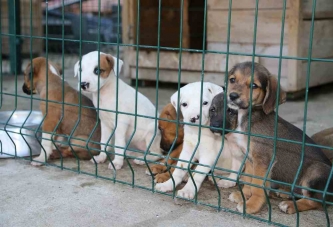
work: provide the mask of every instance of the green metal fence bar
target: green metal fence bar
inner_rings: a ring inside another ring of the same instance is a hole
[[[215,187],[218,193],[218,209],[220,212],[221,208],[221,193],[215,179],[216,176],[214,174],[215,169],[223,169],[221,168],[216,168],[216,165],[223,151],[225,140],[225,124],[226,120],[227,119],[223,118],[222,139],[221,143],[221,147],[219,151],[216,159],[212,167],[211,174],[214,184]],[[224,83],[226,89],[228,86],[228,74],[227,72],[229,71],[228,67],[229,61],[230,41],[230,30],[231,18],[232,0],[229,0],[228,11],[228,19],[227,40],[226,61],[225,75],[225,79]],[[226,116],[227,110],[227,102],[224,102],[224,116]],[[224,100],[227,100],[227,93],[225,89],[224,94]],[[236,180],[236,185],[237,183],[239,188],[239,182],[237,182]],[[232,180],[229,178],[224,178],[230,180]]]
[[[156,106],[155,113],[155,122],[154,137],[151,141],[144,155],[144,161],[147,168],[150,174],[152,182],[151,183],[152,186],[151,187],[152,192],[156,191],[155,190],[155,186],[154,177],[150,167],[148,164],[146,157],[151,145],[153,141],[156,136],[157,121],[159,116],[158,115],[158,107],[159,99],[158,101],[159,94],[158,96],[159,80],[159,73],[160,53],[160,40],[161,20],[161,6],[162,0],[159,0],[158,5],[158,18],[157,45],[157,56],[156,65],[157,63],[156,70],[156,80],[155,103],[156,103],[155,106]],[[166,158],[165,165],[168,167],[167,160]],[[168,169],[169,173],[170,174],[171,174],[170,170]],[[171,148],[169,152],[173,151],[172,150]]]
[[[282,20],[280,42],[280,47],[279,54],[280,56],[278,66],[278,76],[277,80],[278,80],[277,92],[276,97],[277,97],[275,109],[276,109],[275,118],[276,125],[275,123],[274,127],[274,134],[273,151],[273,155],[264,178],[263,185],[265,185],[270,172],[275,160],[276,154],[277,139],[278,133],[278,123],[277,125],[278,120],[280,96],[280,87],[281,75],[282,59],[281,57],[283,52],[284,38],[285,17],[286,13],[286,0],[284,0],[283,3],[282,16]],[[271,205],[266,191],[265,189],[266,199],[268,199],[269,211],[269,215],[268,219],[270,223],[271,221],[271,211],[272,213]]]
[[[14,35],[14,36],[10,38],[9,42],[10,46],[10,55],[9,53],[10,60],[11,74],[20,74],[21,72],[21,63],[22,65],[21,56],[21,38],[18,36],[21,32],[21,24],[20,17],[21,19],[20,8],[20,1],[18,0],[8,0],[8,13],[9,29],[9,33]]]
[[[17,88],[17,74],[20,69],[18,71],[17,67],[16,62],[17,64],[17,58],[16,54],[13,55],[12,53],[16,53],[16,46],[14,42],[17,38],[15,34],[20,31],[16,29],[17,21],[17,15],[16,15],[18,2],[16,1],[10,1],[12,2],[8,2],[9,16],[9,23],[13,21],[13,24],[11,28],[9,28],[11,33],[14,35],[10,41],[11,45],[12,45],[11,50],[14,48],[13,52],[10,54],[11,69],[11,73],[14,74],[15,80],[15,85],[14,108],[11,114],[7,120],[5,124],[4,130],[10,139],[14,146],[15,154],[15,159],[17,156],[17,147],[14,141],[6,130],[7,130],[7,125],[10,121],[17,109],[17,93],[18,95]]]
[[[299,167],[295,176],[294,179],[292,187],[291,186],[292,197],[296,211],[297,222],[297,226],[299,226],[299,211],[295,200],[294,193],[293,193],[296,183],[297,180],[302,168],[304,160],[305,150],[306,129],[307,114],[308,100],[308,93],[311,68],[311,62],[312,50],[313,40],[314,22],[316,6],[316,0],[313,0],[312,5],[312,14],[310,32],[309,40],[308,53],[307,67],[306,82],[305,96],[304,111],[303,129],[302,142],[302,148],[301,159]],[[327,214],[327,209],[326,212]]]

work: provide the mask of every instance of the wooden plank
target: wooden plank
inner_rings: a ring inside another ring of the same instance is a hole
[[[321,1],[316,1],[316,9],[315,18],[333,18],[333,1],[331,0],[319,0]],[[312,17],[312,8],[313,0],[303,0],[302,6],[303,12],[303,18],[306,19],[311,19]]]
[[[258,54],[277,56],[279,56],[280,50],[280,46],[278,45],[262,45],[258,44],[257,46],[256,44],[256,49],[255,53]],[[278,75],[279,65],[279,59],[277,58],[259,57],[259,62],[267,68],[272,74],[277,75]],[[249,44],[245,44],[231,43],[229,47],[229,51],[232,52],[242,53],[247,54],[252,54],[253,52],[253,45]],[[208,50],[221,51],[226,51],[227,49],[227,44],[225,43],[208,43],[207,46]],[[288,75],[288,60],[284,59],[283,61],[282,59],[281,72],[281,76],[283,77],[287,77]],[[282,53],[282,55],[287,56],[288,56],[288,46],[283,46]]]
[[[333,67],[333,62],[312,62],[311,65],[310,76],[309,87],[312,87],[322,85],[333,82],[333,73],[332,75]],[[302,65],[301,72],[300,72],[303,76],[299,78],[296,91],[306,88],[307,65],[307,62],[303,62]]]
[[[218,54],[205,54],[205,65],[204,70],[214,72],[225,72],[226,64],[226,55]],[[196,71],[201,72],[202,68],[202,54],[198,53],[192,53],[184,52],[182,55],[182,64],[181,66],[182,70]],[[160,62],[159,69],[179,69],[179,54],[176,52],[160,52]],[[138,67],[143,68],[157,68],[157,52],[152,52],[140,51],[139,56],[138,63]],[[233,65],[240,62],[253,60],[252,58],[247,56],[231,55],[230,54],[228,68],[230,69]],[[136,67],[136,51],[131,51],[127,59],[130,65]],[[258,61],[258,58],[255,59]]]
[[[314,25],[313,47],[312,50],[312,57],[317,58],[322,58],[333,57],[333,19],[329,19],[331,20],[315,20]],[[301,44],[302,42],[301,55],[303,57],[307,57],[308,55],[308,50],[310,37],[311,21],[302,21],[302,27],[303,27],[302,31]]]
[[[279,44],[280,42],[281,31],[282,21],[282,10],[260,10],[258,14],[257,35],[257,43],[262,44]],[[254,10],[234,10],[232,14],[230,30],[230,38],[231,42],[236,43],[253,43],[255,14]],[[228,11],[226,10],[217,11],[213,10],[208,10],[207,27],[207,42],[227,42],[228,24]],[[288,40],[288,29],[285,29],[284,35],[286,44]],[[288,18],[288,10],[286,13],[286,18]]]
[[[172,70],[160,69],[159,72],[159,81],[164,82],[178,83],[178,70]],[[186,71],[182,71],[181,74],[180,82],[184,84],[190,83],[198,81],[201,81],[201,72]],[[220,73],[206,72],[204,75],[204,81],[211,82],[218,85],[223,86],[225,81],[225,73]],[[152,69],[140,68],[138,71],[138,79],[143,80],[147,80],[156,81],[156,69]],[[135,67],[131,67],[130,72],[131,70],[131,74],[130,78],[132,79],[136,79],[136,71]],[[286,78],[281,78],[280,82],[282,87],[285,88],[287,82]]]
[[[258,5],[259,9],[282,9],[283,7],[283,1],[277,0],[260,0]],[[232,2],[232,9],[255,9],[256,4],[256,0],[237,0]],[[229,0],[209,0],[208,3],[208,9],[213,10],[221,10],[219,9],[228,10],[229,8]],[[287,8],[289,4],[289,1],[287,1]]]
[[[290,2],[289,16],[287,20],[287,28],[289,33],[288,40],[288,54],[291,56],[300,56],[301,54],[301,50],[302,46],[301,43],[301,39],[302,29],[300,25],[300,21],[302,20],[302,16],[300,11],[302,0],[295,0]],[[294,91],[298,90],[297,86],[297,82],[299,78],[301,69],[301,62],[299,61],[289,61],[288,64],[288,79],[287,90],[290,91]]]

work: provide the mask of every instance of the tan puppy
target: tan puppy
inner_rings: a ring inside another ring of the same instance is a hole
[[[246,202],[246,213],[256,213],[260,211],[262,207],[266,202],[265,191],[261,188],[264,184],[263,178],[267,175],[266,188],[279,189],[290,191],[291,187],[284,184],[274,182],[270,183],[272,180],[286,183],[292,185],[296,177],[301,160],[302,146],[301,144],[287,142],[279,140],[276,143],[276,151],[272,167],[270,170],[268,168],[273,158],[274,139],[275,115],[274,109],[275,109],[277,102],[278,81],[265,67],[257,63],[253,64],[254,70],[254,76],[252,84],[251,79],[252,62],[244,62],[236,65],[231,69],[228,75],[229,84],[227,92],[228,98],[228,106],[233,109],[238,111],[238,125],[236,130],[245,133],[249,132],[248,124],[251,120],[251,134],[267,136],[272,138],[265,138],[236,133],[231,133],[229,138],[230,142],[236,143],[241,149],[241,153],[245,154],[249,150],[248,158],[245,169],[245,173],[252,174],[260,178],[248,178],[248,181],[257,186],[244,186],[243,190],[244,196],[248,199]],[[323,191],[328,183],[328,192],[333,192],[333,183],[327,182],[332,167],[330,162],[320,149],[312,146],[305,146],[304,153],[304,159],[294,189],[295,197],[300,199],[296,202],[298,211],[304,211],[312,209],[317,209],[321,207],[321,203],[308,199],[309,198],[323,199],[323,193],[311,191],[300,187],[305,187]],[[277,118],[277,137],[284,139],[300,142],[303,140],[303,132],[292,124],[279,117]],[[293,201],[284,201],[279,204],[280,211],[290,214],[297,212]],[[243,211],[243,201],[240,192],[235,192],[230,195],[229,199],[237,203],[237,210]],[[286,98],[286,94],[281,88],[279,91],[279,104],[285,103]],[[314,143],[307,135],[304,143]],[[252,109],[252,116],[250,120],[248,114],[250,109]],[[250,91],[251,86],[253,90],[252,99],[250,99]],[[250,143],[248,148],[248,139],[250,139]]]
[[[32,60],[32,65],[29,63],[26,68],[24,78],[23,91],[27,94],[34,94],[38,93],[43,101],[40,102],[40,108],[45,118],[42,126],[43,134],[42,147],[40,156],[35,158],[31,164],[37,166],[47,161],[51,154],[54,157],[61,157],[57,150],[52,151],[55,147],[52,142],[51,134],[55,131],[56,134],[66,135],[70,135],[77,124],[77,126],[73,134],[73,138],[69,141],[75,153],[74,155],[70,146],[64,147],[58,147],[63,157],[76,157],[87,160],[92,158],[92,155],[96,155],[100,152],[93,150],[88,151],[85,147],[88,145],[89,148],[100,149],[100,145],[91,142],[100,142],[100,128],[99,123],[90,141],[87,145],[87,140],[92,132],[96,124],[97,115],[92,103],[87,97],[81,95],[81,114],[78,106],[71,106],[79,104],[79,93],[66,82],[63,82],[58,71],[52,62],[48,62],[48,69],[46,68],[47,64],[46,59],[41,56]],[[61,102],[65,101],[64,108]]]
[[[330,128],[323,130],[315,134],[311,137],[317,145],[318,144],[323,146],[332,147],[333,149],[333,128]],[[324,153],[329,159],[332,163],[333,159],[333,150],[326,149],[322,149]]]
[[[176,137],[177,128],[177,124],[175,123],[162,120],[159,120],[159,129],[161,133],[161,138],[160,147],[164,150],[163,154],[166,155],[169,151]],[[182,150],[183,146],[184,130],[183,125],[179,124],[178,127],[178,136],[175,142],[174,149],[171,153],[168,160],[167,160],[168,165],[176,165],[177,161],[172,159],[178,159]],[[160,161],[162,164],[151,165],[151,172],[155,175],[155,182],[162,183],[166,181],[171,177],[169,172],[167,171],[167,167],[163,164],[167,161],[165,159]],[[168,103],[163,109],[160,115],[160,119],[175,120],[177,119],[177,114],[175,109],[171,103]],[[171,175],[175,168],[170,169]],[[145,173],[150,174],[148,169]]]

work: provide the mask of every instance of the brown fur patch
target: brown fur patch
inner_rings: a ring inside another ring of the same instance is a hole
[[[109,75],[111,71],[114,67],[114,60],[111,55],[105,55],[101,54],[100,57],[100,77],[105,78],[107,78]]]

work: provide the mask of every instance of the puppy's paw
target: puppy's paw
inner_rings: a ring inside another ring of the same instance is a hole
[[[254,214],[260,212],[262,206],[259,203],[248,200],[246,203],[245,212],[248,214]],[[239,212],[243,212],[243,201],[242,201],[238,203],[236,208]]]
[[[93,163],[95,163],[95,160],[97,164],[102,163],[104,163],[106,160],[106,155],[105,157],[100,155],[96,155],[98,156],[95,156],[91,159],[89,160]]]
[[[177,196],[188,199],[193,199],[195,195],[195,191],[194,190],[186,189],[182,188],[184,189],[178,191],[177,194]]]
[[[296,211],[294,206],[293,201],[282,201],[278,206],[281,211],[288,214],[294,214]]]
[[[243,200],[241,194],[241,192],[237,191],[236,192],[232,192],[229,196],[228,198],[231,202],[238,203],[242,202]]]
[[[237,211],[239,211],[239,212],[243,212],[243,201],[240,202],[238,202],[236,209]],[[248,208],[246,207],[246,208]],[[247,210],[247,209],[246,210]]]
[[[231,181],[222,179],[223,180],[218,181],[217,183],[218,187],[223,188],[228,188],[236,186],[236,182]]]
[[[151,174],[149,170],[150,169],[146,169],[145,174],[149,176],[151,176]],[[153,171],[152,174],[154,175]]]
[[[164,172],[166,173],[161,173],[156,175],[155,178],[155,182],[157,183],[161,183],[165,182],[170,179],[170,175],[169,172]]]
[[[166,192],[173,191],[173,184],[171,180],[169,180],[163,183],[157,183],[155,187],[155,188],[157,191]]]
[[[145,163],[145,161],[136,159],[134,159],[133,162],[138,165],[144,165]]]
[[[31,165],[36,166],[40,166],[44,165],[43,161],[44,162],[48,161],[44,159],[46,158],[44,156],[40,156],[34,159],[33,160],[31,163]]]
[[[158,174],[163,173],[166,171],[167,171],[167,170],[166,166],[157,164],[158,165],[153,165],[151,166],[151,170],[154,175]]]
[[[113,160],[111,164],[111,161],[108,166],[108,169],[115,170],[120,170],[122,168],[123,164],[124,163],[116,160],[114,160],[114,162]]]

